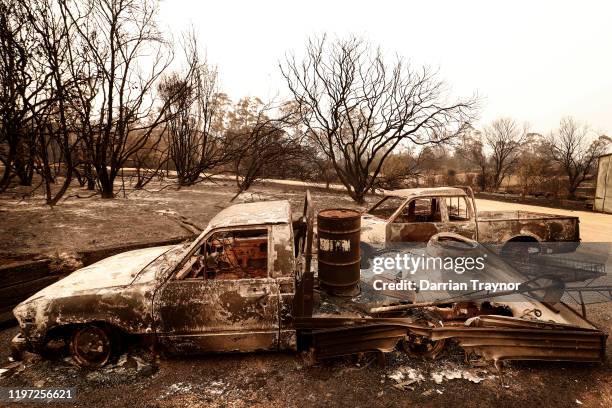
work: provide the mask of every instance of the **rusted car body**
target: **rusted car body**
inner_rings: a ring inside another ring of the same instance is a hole
[[[405,300],[405,293],[389,294],[377,292],[364,278],[360,283],[361,294],[351,298],[332,296],[318,290],[316,275],[311,266],[313,235],[312,208],[308,194],[302,216],[294,222],[288,201],[276,201],[233,205],[217,214],[196,240],[191,243],[126,252],[77,271],[26,300],[13,310],[22,331],[13,341],[14,350],[43,351],[52,340],[65,343],[79,364],[96,367],[105,364],[111,357],[117,337],[128,335],[151,340],[179,353],[273,350],[311,350],[318,358],[362,352],[387,352],[402,344],[407,351],[434,356],[446,338],[456,339],[466,350],[472,350],[495,360],[507,358],[600,361],[605,349],[605,334],[563,305],[549,306],[527,299],[510,313],[496,315],[489,298],[463,305],[433,304],[421,307]],[[542,309],[542,318],[524,317],[524,309]]]
[[[387,245],[399,242],[426,242],[434,235],[441,232],[452,232],[483,243],[502,244],[509,242],[538,242],[555,252],[564,251],[572,251],[580,241],[578,217],[570,217],[521,211],[500,211],[478,212],[470,189],[454,187],[440,187],[438,188],[417,188],[382,192],[384,197],[368,210],[362,217],[362,242],[375,245]]]
[[[236,205],[220,212],[194,242],[181,245],[151,248],[122,253],[81,269],[30,297],[15,308],[14,312],[22,331],[14,344],[38,351],[51,339],[83,324],[105,324],[124,334],[154,336],[160,342],[179,351],[245,351],[295,348],[295,334],[290,322],[296,260],[289,203],[285,201]]]

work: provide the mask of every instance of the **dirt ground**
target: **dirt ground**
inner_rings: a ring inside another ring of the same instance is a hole
[[[44,200],[39,196],[24,198],[25,189],[15,189],[0,196],[0,255],[29,254],[51,254],[89,249],[131,242],[151,241],[192,234],[176,220],[177,215],[189,218],[194,224],[204,227],[212,217],[222,209],[232,204],[229,200],[235,195],[235,186],[229,182],[204,183],[178,190],[170,184],[150,184],[147,190],[130,190],[113,200],[102,200],[99,196],[87,197],[92,193],[84,189],[72,188],[60,204],[52,208],[44,205]],[[303,203],[304,189],[296,186],[256,186],[236,199],[235,203],[253,201],[289,199],[295,212],[299,212]],[[316,192],[315,208],[344,207],[355,207],[354,201],[333,191],[328,193]]]
[[[45,361],[31,356],[24,365],[16,365],[0,376],[0,386],[77,387],[77,401],[66,406],[161,407],[339,406],[343,407],[436,406],[505,407],[550,406],[571,407],[612,407],[612,364],[608,361],[602,364],[507,362],[501,375],[490,365],[481,366],[465,363],[460,349],[451,349],[446,355],[432,362],[410,358],[401,352],[390,353],[385,367],[378,366],[371,357],[330,360],[310,367],[299,356],[281,353],[273,354],[213,355],[194,358],[163,357],[157,358],[137,349],[122,357],[116,364],[94,372],[78,369],[67,360]],[[128,191],[114,200],[102,200],[97,196],[83,198],[91,193],[74,187],[59,205],[52,209],[46,207],[40,196],[24,197],[25,190],[16,189],[0,197],[0,257],[18,254],[74,254],[80,250],[121,243],[170,238],[190,233],[175,218],[179,215],[188,218],[195,224],[204,226],[212,216],[228,205],[235,187],[228,181],[214,184],[208,183],[178,190],[167,185],[156,184],[143,191]],[[609,241],[612,236],[612,215],[607,215],[478,200],[479,210],[521,209],[580,216],[582,237],[586,242]],[[269,184],[256,186],[236,201],[289,199],[295,211],[300,211],[304,192],[302,186]],[[335,207],[356,207],[352,201],[337,191],[314,190],[313,196],[317,209]],[[592,322],[609,333],[612,329],[612,304],[589,305],[588,312]],[[8,344],[18,328],[10,327],[0,330],[0,367],[8,361]],[[607,353],[612,352],[612,342],[608,340]]]

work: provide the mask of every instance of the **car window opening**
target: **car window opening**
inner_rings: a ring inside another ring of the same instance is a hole
[[[267,266],[268,248],[268,232],[265,228],[255,230],[220,231],[212,234],[201,248],[195,252],[176,275],[175,279],[231,280],[264,278],[268,276]]]
[[[405,198],[389,196],[386,196],[374,205],[368,212],[368,214],[375,216],[384,220],[388,220],[404,202]]]
[[[402,210],[394,221],[396,223],[407,223],[430,222],[441,222],[441,216],[439,200],[435,198],[423,198],[421,199],[415,199],[410,201]]]
[[[449,221],[467,221],[470,219],[467,204],[465,197],[458,196],[454,197],[446,197],[446,204],[448,212]]]

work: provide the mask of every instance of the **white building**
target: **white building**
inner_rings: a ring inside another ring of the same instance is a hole
[[[612,152],[599,157],[597,178],[596,181],[596,190],[594,204],[594,210],[600,212],[612,213]]]

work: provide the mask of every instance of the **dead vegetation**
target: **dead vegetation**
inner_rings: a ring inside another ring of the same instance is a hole
[[[575,197],[581,183],[593,178],[595,158],[607,149],[611,138],[596,134],[570,117],[562,120],[559,129],[547,137],[534,132],[527,134],[512,118],[499,118],[479,131],[473,126],[478,114],[478,98],[453,98],[438,73],[428,67],[408,63],[406,59],[389,60],[377,45],[359,37],[333,38],[325,35],[307,40],[303,61],[290,56],[280,66],[291,97],[285,100],[264,100],[251,96],[232,102],[219,86],[217,68],[204,59],[204,47],[195,31],[188,31],[176,47],[157,23],[157,2],[150,0],[134,1],[107,0],[96,2],[56,0],[10,0],[0,5],[0,112],[0,193],[15,185],[28,186],[27,195],[42,188],[49,206],[57,205],[75,181],[104,198],[126,196],[126,169],[134,169],[137,182],[129,187],[145,189],[153,179],[170,179],[182,188],[207,180],[216,173],[234,176],[237,195],[249,189],[257,179],[284,178],[342,184],[351,198],[361,205],[366,194],[377,188],[465,184],[487,191],[520,189],[521,194]],[[510,181],[520,176],[520,183]]]

